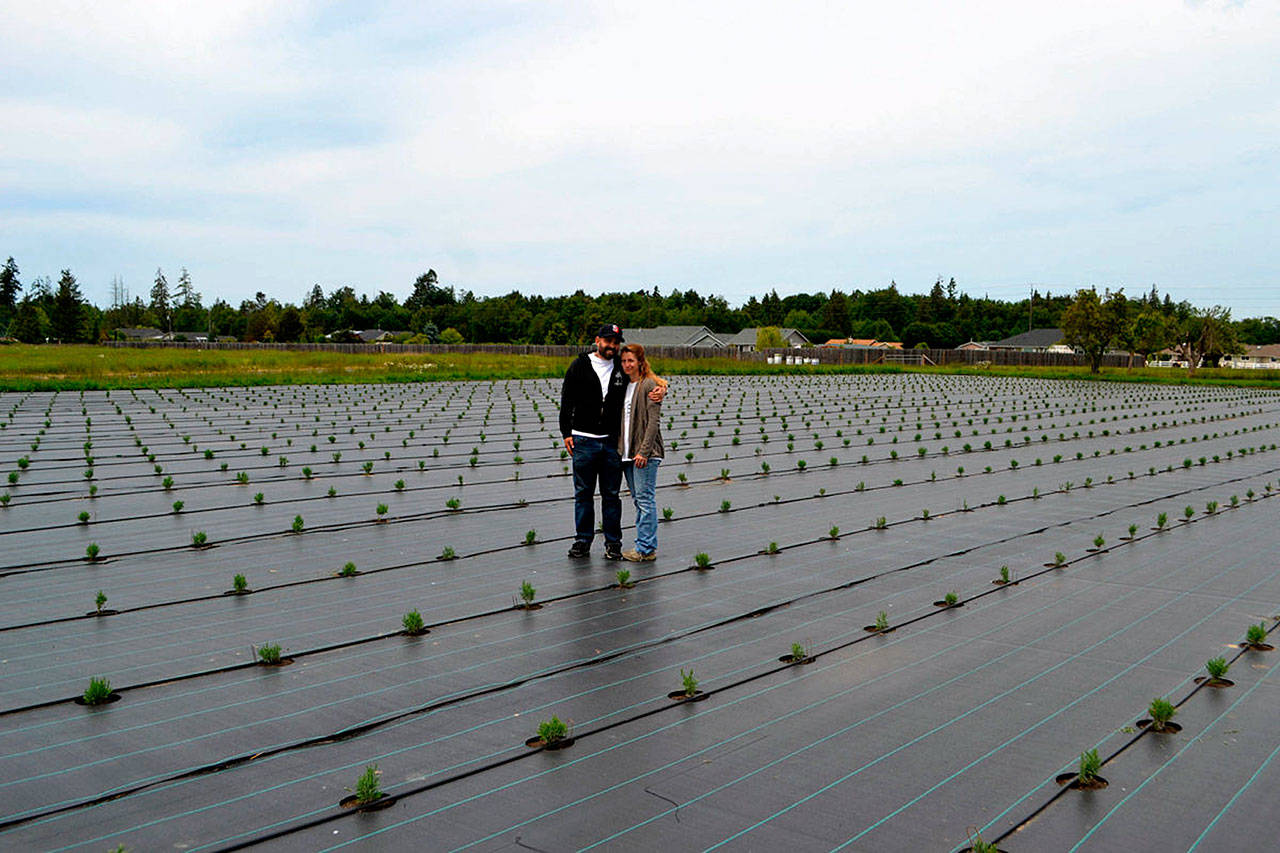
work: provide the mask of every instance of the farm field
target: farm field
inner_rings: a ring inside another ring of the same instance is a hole
[[[1276,847],[1271,792],[1280,780],[1272,635],[1280,607],[1276,486],[1280,484],[1280,394],[1266,389],[887,373],[676,378],[662,414],[668,456],[659,468],[659,560],[647,564],[609,563],[598,537],[589,560],[571,561],[572,487],[557,428],[558,379],[3,393],[0,403],[0,847],[17,850],[285,849],[580,850],[962,850],[979,834],[1005,851]],[[1150,721],[1153,698],[1167,699],[1176,712],[1165,732]],[[1070,785],[1091,750],[1102,782]],[[566,737],[543,748],[538,728],[556,718]],[[624,491],[624,525],[635,516]]]

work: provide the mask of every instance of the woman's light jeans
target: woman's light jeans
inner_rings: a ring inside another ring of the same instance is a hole
[[[643,555],[657,552],[657,518],[655,493],[657,473],[661,458],[650,457],[644,467],[638,467],[631,461],[623,461],[623,472],[636,509],[636,550]]]

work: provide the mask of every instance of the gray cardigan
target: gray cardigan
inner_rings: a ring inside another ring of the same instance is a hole
[[[649,393],[656,387],[656,383],[652,377],[647,377],[638,383],[633,397],[630,424],[630,433],[633,452],[622,460],[632,459],[637,455],[642,455],[648,458],[664,458],[664,446],[660,428],[661,414],[661,403],[656,403],[649,399]],[[618,449],[619,454],[623,454],[627,451],[623,444],[621,424],[619,428]],[[625,403],[622,414],[625,418]]]

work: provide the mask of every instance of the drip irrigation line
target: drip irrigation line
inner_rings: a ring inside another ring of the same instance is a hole
[[[939,685],[935,685],[927,690],[899,703],[897,705],[886,708],[878,712],[870,718],[865,718],[862,720],[847,727],[840,731],[846,731],[853,728],[866,722],[870,719],[874,719],[876,717],[890,712],[901,706],[910,702],[918,701],[921,697],[929,693],[942,688],[948,685],[954,681],[972,674],[977,671],[988,666],[993,665],[1001,659],[1010,655],[1017,653],[1020,649],[1012,649],[1004,655],[1002,655],[993,661],[989,661],[976,669],[970,672],[955,676]],[[735,783],[748,776],[754,775],[759,772],[771,766],[775,765],[781,761],[787,758],[792,757],[792,755],[797,754],[805,749],[811,748],[819,743],[823,742],[830,739],[832,737],[836,736],[839,732],[833,733],[823,737],[820,741],[810,745],[800,750],[796,750],[795,752],[790,755],[777,759],[764,766],[765,767],[758,768],[745,776],[739,778],[728,783],[722,785],[697,797],[680,805],[682,806],[689,805],[710,795],[726,788],[730,785]],[[502,830],[498,832],[485,837],[474,842],[470,845],[464,845],[467,846],[471,846],[477,843],[484,842],[482,841],[490,840],[503,832],[507,832],[533,822],[536,820],[546,817],[559,812],[570,806],[575,805],[588,799],[599,795],[605,791],[601,791],[587,797],[582,798],[574,803],[572,803],[544,813],[534,818],[529,819],[513,826],[507,827]],[[656,770],[650,771],[646,773],[635,776],[630,779],[620,783],[618,783],[605,790],[607,791],[611,790],[615,790],[625,784],[637,781],[641,778],[648,775],[652,775],[652,773],[667,769],[675,764],[677,764],[681,761],[687,760],[689,758],[705,752],[710,749],[720,746],[730,741],[722,741],[712,746],[694,753],[690,756],[684,756],[677,760],[663,767]],[[449,806],[445,806],[428,813],[425,815],[421,815],[398,822],[391,827],[386,827],[382,829],[375,831],[369,835],[376,835],[391,828],[409,823],[448,809],[454,807],[451,805]],[[674,809],[669,809],[644,821],[631,828],[636,828],[643,825],[651,822],[671,813]],[[467,798],[469,800],[473,800],[486,795],[502,789],[503,788],[491,788],[490,791],[480,793]],[[595,845],[591,845],[584,849],[590,849],[595,846],[602,843],[613,840],[623,833],[619,832],[607,838],[597,842]],[[771,721],[770,723],[766,723],[748,730],[748,731],[735,736],[728,740],[732,740],[763,727],[765,725],[769,725],[777,721]],[[1054,633],[1057,633],[1057,631],[1064,630],[1068,627],[1073,623],[1081,620],[1087,618],[1087,614],[1079,617],[1066,625],[1062,626],[1058,629],[1056,629]],[[589,756],[585,756],[580,759],[578,759],[570,763],[577,763],[577,761],[582,761],[600,754],[599,752]],[[648,734],[639,736],[639,737],[632,739],[635,740],[639,740],[650,735],[655,733],[648,733]],[[1049,671],[1057,668],[1066,662],[1061,662],[1054,665]],[[750,697],[743,697],[740,699],[734,701],[742,701],[747,698],[754,698],[754,696],[759,694],[754,694]],[[818,702],[814,703],[814,705],[821,704],[822,702],[829,701],[829,699],[835,697],[828,697],[828,700],[821,700]],[[1190,594],[1190,591],[1178,595],[1178,598],[1180,598]],[[789,716],[790,714],[797,713],[801,710],[807,710],[805,709],[797,709],[796,711],[790,712],[785,716]],[[862,685],[858,685],[847,690],[861,689]],[[1129,594],[1132,595],[1137,594],[1138,590],[1134,590]],[[978,709],[974,709],[961,716],[966,716],[970,713]],[[893,751],[896,752],[903,748],[905,748],[905,744],[903,747],[899,747]],[[948,725],[956,720],[953,720],[943,725]],[[543,774],[535,774],[535,776],[526,778],[536,778],[536,776]],[[882,760],[886,756],[882,756],[881,759],[877,759],[877,761]],[[509,783],[511,784],[501,787],[510,787],[510,785],[515,783]],[[989,702],[994,701],[993,699],[983,704],[989,704]],[[883,676],[879,676],[878,678],[888,677],[887,675]],[[1206,581],[1205,584],[1211,583],[1212,579],[1210,581]],[[1168,606],[1173,603],[1170,602],[1164,606]],[[1081,652],[1076,655],[1079,656],[1085,652]],[[722,689],[727,689],[733,685],[729,685],[729,686]],[[1151,613],[1148,617],[1143,617],[1143,621],[1151,615]],[[1121,630],[1127,630],[1127,627],[1133,627],[1128,625],[1126,628]],[[723,688],[718,688],[716,692],[718,692]],[[602,750],[602,752],[609,751],[607,748],[606,750]],[[544,771],[544,773],[550,772],[554,771]],[[999,629],[991,629],[994,631]],[[1280,573],[1280,569],[1279,571],[1276,573]],[[843,693],[848,691],[842,691]],[[714,711],[714,708],[710,709]],[[662,732],[662,729],[658,730]],[[854,772],[860,772],[859,770]],[[466,803],[466,800],[462,801]],[[464,849],[463,847],[458,849]],[[1163,609],[1163,606],[1162,607],[1159,609]],[[775,689],[773,688],[767,688],[770,689]],[[522,781],[527,781],[525,780],[519,780]],[[452,804],[457,805],[458,803]],[[343,845],[337,845],[340,846],[345,846]],[[1199,586],[1203,586],[1203,584]],[[665,729],[666,727],[662,727]]]
[[[516,689],[529,681],[553,678],[572,671],[640,654],[649,649],[765,614],[804,599],[814,597],[819,593],[809,593],[792,599],[766,606],[636,646],[564,665],[530,676],[491,686],[376,720],[370,721],[335,732],[223,760],[217,763],[191,769],[180,774],[152,781],[98,797],[0,823],[0,831],[15,826],[69,811],[78,810],[144,791],[158,786],[229,769],[256,759],[354,738],[406,719],[432,713],[446,707],[472,701],[487,695]],[[395,796],[410,796],[509,763],[522,757],[517,755],[403,792]],[[708,696],[747,684],[791,669],[793,664],[783,664],[770,667],[707,692]],[[601,726],[577,737],[596,734],[651,715],[672,706],[664,706]],[[845,649],[858,643],[870,641],[875,635],[865,633],[847,642],[836,645],[810,655],[815,660]],[[894,630],[940,615],[942,611],[928,611],[920,615],[893,625]],[[868,578],[861,581],[833,587],[831,591],[858,585],[872,579]],[[965,599],[971,601],[999,591],[991,590]],[[240,669],[257,664],[244,664],[227,669]],[[292,832],[309,827],[305,825],[287,830]],[[1045,570],[1036,573],[1033,577],[1053,570]],[[926,564],[938,558],[934,558],[920,563]],[[384,639],[392,634],[372,639]],[[316,650],[308,654],[332,649]],[[1086,556],[1099,556],[1097,552]],[[357,641],[342,645],[355,645]],[[1119,751],[1106,760],[1111,760]]]
[[[937,561],[962,556],[975,550],[1012,541],[1029,536],[1038,535],[1050,529],[1070,526],[1108,516],[1124,510],[1173,498],[1196,491],[1202,491],[1211,487],[1201,486],[1111,509],[1083,518],[1072,519],[934,556],[912,563],[879,572],[819,590],[811,591],[747,613],[727,618],[729,622],[760,615],[778,607],[786,606],[845,590],[897,573],[929,565]],[[259,665],[251,662],[191,672],[120,688],[116,692],[188,680]],[[380,641],[389,637],[399,636],[400,632],[380,634],[293,653],[292,658],[319,654],[337,649]],[[464,615],[432,623],[428,628],[437,628],[486,618],[510,612],[515,608],[504,607]],[[1023,583],[1044,574],[1049,574],[1090,557],[1100,556],[1121,545],[1115,545],[1066,562],[1061,566],[1047,567],[1020,578],[1016,583]],[[0,718],[35,709],[71,702],[74,696],[0,711]],[[178,601],[139,606],[122,612],[133,612],[189,603],[195,601],[224,598],[223,593]],[[581,590],[548,599],[546,603],[566,601],[595,594],[614,587],[615,583],[604,586]],[[6,628],[0,628],[0,632],[17,629],[99,617],[93,614]],[[303,580],[267,588],[273,590],[332,580],[350,580],[336,576]],[[702,571],[694,565],[654,575],[643,582],[651,582],[660,578]],[[720,559],[721,564],[737,562],[768,555],[759,552]],[[369,573],[389,571],[424,565],[421,561],[370,570]],[[928,612],[891,627],[905,626],[937,614],[942,610]],[[832,541],[827,536],[787,546],[793,548]],[[1001,592],[1000,588],[983,591],[962,600],[966,602]],[[1120,544],[1129,544],[1157,535],[1162,531],[1152,531]],[[516,545],[477,553],[474,557],[502,550],[513,550],[524,546]],[[924,523],[924,519],[915,518],[893,524],[900,525],[912,521]],[[872,534],[877,531],[866,529],[844,535],[856,533]],[[1242,504],[1236,507],[1224,507],[1222,511],[1241,508],[1250,504]],[[1192,523],[1206,520],[1204,516],[1197,516]],[[670,639],[679,639],[682,635],[676,635]],[[1255,474],[1237,479],[1248,479]],[[1269,493],[1260,497],[1271,497]]]
[[[928,454],[924,457],[907,457],[903,459],[895,459],[887,457],[870,460],[866,463],[850,463],[853,464],[890,464],[902,461],[919,461],[923,459],[932,458],[951,457],[950,453],[937,452]],[[962,451],[956,454],[957,458],[963,455],[969,455],[974,453],[1001,452],[1005,450],[1015,450],[1021,447],[1028,449],[1036,445],[1029,442],[1009,447],[994,446],[990,448],[979,448],[968,451]],[[1268,411],[1278,411],[1279,409],[1260,409],[1228,413],[1219,419],[1215,418],[1214,423],[1265,414]],[[1140,434],[1181,427],[1195,427],[1194,421],[1186,421],[1166,426],[1154,426],[1149,430],[1143,430]],[[759,454],[753,457],[734,457],[743,459],[786,456],[791,456],[794,451],[775,451]],[[411,473],[416,470],[420,472],[427,470],[452,470],[453,466],[445,466],[439,469],[394,468],[387,474],[395,474],[402,473],[407,470]],[[291,482],[296,478],[288,477],[270,477],[256,482],[271,483]],[[158,474],[146,473],[118,479],[114,482],[119,482],[123,480],[144,478],[149,480]],[[244,470],[277,470],[278,466],[262,465],[260,466],[249,466]],[[1082,441],[1091,439],[1095,436],[1081,437],[1078,434],[1069,439],[1060,439],[1060,442]],[[68,500],[80,500],[76,497],[55,497],[45,501],[37,501],[41,503]],[[198,488],[229,484],[225,483],[211,482],[195,484]],[[1074,423],[1064,424],[1064,427],[1081,426],[1086,425],[1083,419]],[[698,465],[717,464],[722,460],[701,460]],[[50,485],[63,484],[76,484],[78,480],[56,481]],[[855,451],[851,448],[833,448],[833,453],[842,450]],[[319,499],[321,495],[309,498],[300,498],[296,500],[310,500]],[[1227,439],[1232,436],[1224,433],[1217,438]],[[505,481],[481,481],[478,485]],[[436,487],[419,487],[422,488],[449,488],[449,484]],[[1067,461],[1083,461],[1091,457],[1085,457]],[[546,477],[565,476],[562,474],[550,474]],[[36,496],[42,496],[50,493],[37,492]],[[1117,431],[1112,437],[1117,437],[1123,435]],[[1041,427],[1038,431],[1047,432],[1047,428]],[[778,473],[797,473],[793,471],[784,471]],[[149,492],[166,490],[145,490]],[[993,431],[990,435],[1000,435]],[[228,485],[242,485],[237,483],[232,483]],[[1151,450],[1160,450],[1154,446]],[[1273,425],[1265,425],[1265,429]],[[496,465],[500,463],[485,463]],[[460,456],[470,454],[456,454]]]

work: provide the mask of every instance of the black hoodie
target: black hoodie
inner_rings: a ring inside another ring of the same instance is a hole
[[[622,370],[620,359],[615,357],[614,368],[609,380],[607,395],[602,395],[599,377],[589,361],[590,353],[582,353],[569,365],[563,383],[559,419],[561,437],[568,437],[574,431],[616,438],[620,432],[621,414],[629,379]]]

